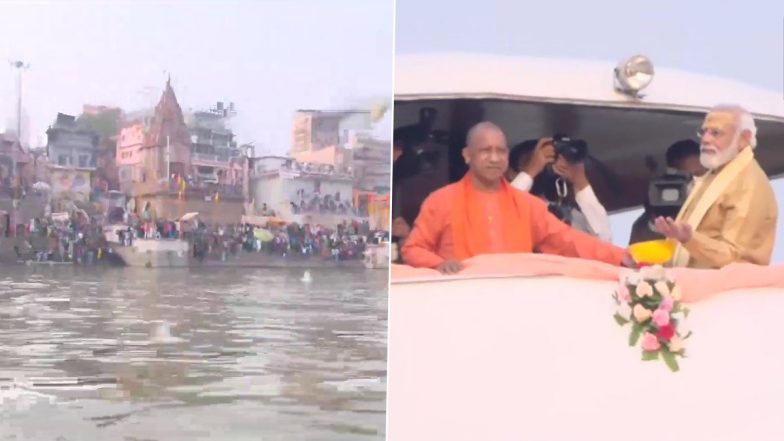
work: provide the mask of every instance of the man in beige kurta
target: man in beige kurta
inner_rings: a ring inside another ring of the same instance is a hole
[[[754,149],[756,145],[756,129],[751,115],[742,108],[735,106],[719,106],[707,115],[702,127],[700,161],[709,171],[696,185],[675,220],[668,218],[658,218],[655,223],[658,230],[667,237],[679,241],[671,265],[698,268],[720,268],[735,261],[766,265],[770,263],[776,231],[777,213],[777,203],[770,181],[754,157]]]

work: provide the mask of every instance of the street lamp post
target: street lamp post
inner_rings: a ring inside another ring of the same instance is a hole
[[[18,89],[17,110],[17,136],[18,148],[22,150],[22,71],[29,69],[30,65],[20,60],[8,62],[12,68],[17,70],[17,85]],[[12,174],[16,188],[13,191],[13,210],[12,214],[13,220],[13,228],[15,229],[18,222],[18,202],[21,196],[21,180],[18,174],[18,170],[17,163],[19,159],[19,152],[15,148],[12,157]]]
[[[16,132],[20,147],[22,142],[22,71],[29,69],[30,65],[20,60],[15,61],[10,61],[9,63],[13,68],[17,70],[17,85],[18,89],[17,110],[17,128]],[[15,159],[13,166],[14,177],[16,178],[16,161]]]
[[[253,142],[243,144],[243,154],[244,158],[243,163],[243,195],[246,204],[250,201],[250,166],[251,160],[255,155],[255,147]]]

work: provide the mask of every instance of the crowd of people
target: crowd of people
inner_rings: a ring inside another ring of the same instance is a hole
[[[296,199],[289,202],[291,209],[294,214],[309,213],[327,213],[343,215],[368,216],[367,207],[353,207],[351,201],[341,199],[340,193],[322,195],[314,193],[307,193],[303,190],[297,190]]]
[[[133,246],[136,240],[187,240],[191,245],[193,256],[201,260],[227,260],[241,253],[254,253],[283,258],[310,258],[337,261],[360,260],[368,244],[381,242],[388,239],[388,232],[372,229],[368,222],[345,221],[334,228],[317,225],[286,223],[275,220],[263,226],[247,224],[208,224],[196,218],[186,221],[172,221],[155,217],[151,210],[145,208],[140,215],[130,214],[107,235],[102,219],[87,216],[84,212],[62,213],[55,217],[38,218],[17,226],[14,241],[14,251],[19,260],[40,262],[44,261],[65,262],[88,265],[96,264],[111,252],[109,241],[121,246]]]
[[[93,265],[99,263],[106,256],[108,249],[108,244],[104,237],[100,223],[84,214],[77,212],[64,219],[57,219],[50,217],[32,219],[29,223],[21,224],[16,227],[13,245],[14,251],[18,259],[37,262],[68,262],[81,265]]]
[[[212,227],[200,222],[195,229],[184,236],[192,240],[194,256],[200,259],[208,258],[224,260],[242,253],[260,253],[270,256],[285,258],[315,258],[338,261],[361,259],[368,244],[377,243],[387,236],[386,232],[371,229],[367,222],[344,222],[333,229],[318,225],[300,225],[293,223],[286,225],[275,225],[262,228],[248,224],[240,224]]]

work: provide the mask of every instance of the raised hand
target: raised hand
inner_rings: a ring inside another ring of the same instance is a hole
[[[671,218],[659,217],[655,219],[654,224],[657,231],[668,238],[677,240],[682,243],[690,241],[693,235],[693,230],[691,226],[682,222],[677,222]]]

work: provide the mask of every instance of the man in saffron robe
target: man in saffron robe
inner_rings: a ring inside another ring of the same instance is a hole
[[[719,268],[734,262],[745,262],[763,265],[769,264],[772,256],[777,220],[777,203],[773,189],[767,176],[754,157],[754,149],[756,145],[756,127],[752,115],[740,106],[732,105],[722,105],[713,109],[706,117],[701,130],[700,163],[709,170],[697,183],[684,204],[676,219],[658,218],[655,222],[656,228],[667,237],[679,242],[670,265],[680,267],[703,268]]]
[[[425,200],[402,252],[405,263],[414,267],[434,268],[447,275],[459,272],[463,267],[461,261],[482,254],[538,252],[603,261],[611,264],[633,266],[633,262],[625,250],[573,229],[559,220],[549,212],[545,203],[537,197],[513,188],[504,178],[508,165],[508,148],[505,136],[499,127],[489,122],[476,124],[469,132],[463,154],[469,169],[463,179],[433,192]]]

